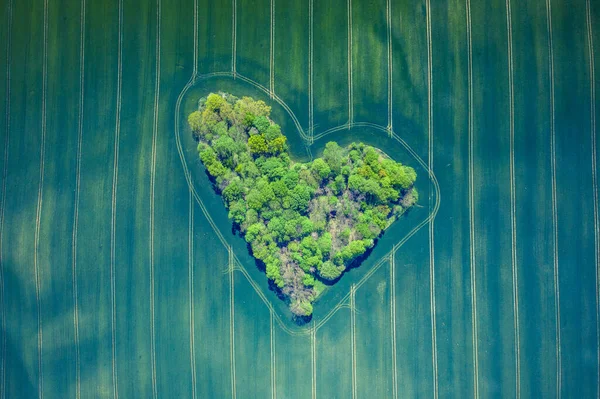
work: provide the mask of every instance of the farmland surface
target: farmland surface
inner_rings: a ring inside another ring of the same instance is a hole
[[[592,0],[308,0],[294,1],[272,0],[1,0],[0,17],[0,398],[386,398],[555,397],[600,398],[600,296],[599,135],[600,106],[596,90],[600,85],[600,4]],[[365,263],[323,294],[310,324],[296,325],[253,262],[241,238],[233,236],[225,210],[207,183],[183,119],[201,95],[219,89],[266,100],[273,108],[273,117],[290,139],[291,153],[300,160],[318,156],[327,141],[364,141],[417,169],[420,206],[390,228]]]

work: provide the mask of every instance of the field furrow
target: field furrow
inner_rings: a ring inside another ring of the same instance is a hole
[[[352,107],[353,121],[359,122],[364,121],[378,124],[384,126],[388,125],[388,39],[386,4],[386,0],[380,0],[360,1],[352,0],[352,76],[353,98]]]
[[[228,260],[228,253],[216,236],[212,233],[212,229],[199,207],[194,201],[193,217],[193,230],[194,236],[193,259],[194,296],[192,300],[194,312],[194,318],[195,358],[197,379],[196,386],[197,397],[202,398],[214,395],[221,397],[232,397],[232,393],[230,381],[230,352],[229,275],[227,270]]]
[[[241,0],[237,2],[236,15],[235,19],[237,23],[236,28],[237,41],[236,46],[236,72],[262,85],[268,89],[270,86],[270,33],[271,21],[270,0]]]
[[[515,341],[516,331],[514,314],[515,308],[513,292],[512,261],[511,196],[510,160],[511,156],[510,129],[510,65],[508,51],[507,19],[505,1],[485,5],[471,2],[473,57],[473,170],[474,242],[478,320],[479,392],[482,396],[505,395],[516,395]],[[501,9],[503,19],[498,17]],[[495,17],[491,18],[493,8]]]
[[[81,397],[113,395],[115,386],[113,379],[113,341],[111,258],[111,221],[115,134],[116,124],[118,45],[118,4],[107,7],[89,1],[86,5],[85,26],[85,57],[84,61],[85,75],[84,86],[85,100],[83,104],[81,165],[77,230],[74,234],[77,238],[77,279],[81,382],[80,387]]]
[[[515,134],[514,151],[516,195],[516,223],[518,275],[520,298],[519,307],[520,333],[520,389],[522,397],[541,396],[552,396],[556,394],[556,322],[554,305],[555,297],[553,271],[553,255],[552,246],[547,244],[553,242],[552,216],[552,201],[551,146],[549,134],[551,125],[550,77],[545,4],[542,0],[536,2],[513,2],[513,22],[514,40]],[[531,221],[537,221],[533,227]]]
[[[153,274],[153,289],[154,317],[150,316],[146,323],[148,330],[154,322],[154,339],[156,374],[156,396],[190,397],[192,390],[192,379],[189,360],[189,327],[190,323],[189,306],[189,228],[189,189],[182,173],[179,178],[173,178],[172,171],[177,168],[181,172],[181,165],[174,137],[175,104],[180,91],[192,75],[194,68],[194,0],[181,0],[167,5],[163,0],[160,16],[160,64],[158,68],[160,72],[158,103],[154,79],[151,84],[153,92],[147,107],[152,109],[152,124],[144,133],[151,137],[156,124],[155,156],[154,197],[150,206],[154,209],[153,250],[154,261]],[[153,45],[149,51],[152,66],[156,63],[155,53],[156,49]],[[154,11],[149,17],[155,25],[157,16]],[[150,300],[146,297],[142,300],[151,309]],[[150,151],[147,155],[150,163],[152,155]]]
[[[347,306],[336,312],[326,324],[316,331],[316,345],[315,349],[316,353],[315,375],[316,379],[316,398],[327,398],[336,397],[351,398],[353,389],[352,378],[353,374],[352,365],[351,316],[349,307]]]
[[[312,352],[310,335],[298,336],[292,335],[275,325],[275,360],[276,368],[275,372],[276,380],[276,393],[278,398],[288,398],[292,397],[311,398],[312,394],[312,371],[311,354]]]
[[[399,396],[416,397],[416,396],[433,397],[435,388],[434,384],[430,305],[429,244],[429,236],[427,227],[419,231],[395,253],[395,263],[396,267],[395,276],[396,304],[396,342],[398,386]]]
[[[273,0],[274,4],[274,36],[273,47],[274,55],[273,59],[274,89],[275,93],[287,103],[298,119],[305,130],[309,130],[309,84],[311,67],[309,49],[310,34],[309,27],[309,1],[286,2]]]
[[[391,2],[391,58],[393,67],[391,88],[393,92],[392,113],[391,117],[395,132],[405,139],[423,159],[427,159],[428,149],[427,128],[428,124],[427,103],[428,99],[427,82],[427,65],[428,55],[426,5],[424,0],[413,2],[409,1]],[[382,11],[377,14],[377,19],[384,23],[386,14]],[[383,109],[380,116],[383,126],[388,125]],[[387,53],[381,54],[382,62],[386,61]],[[433,21],[431,28],[435,29],[437,22]],[[375,115],[371,113],[368,120],[372,120]],[[386,79],[386,75],[382,75],[381,79]]]
[[[600,14],[600,8],[595,4],[588,2],[588,7],[589,51],[591,55],[590,60],[592,70],[591,75],[590,85],[592,100],[591,132],[591,149],[593,158],[592,162],[595,167],[595,179],[593,179],[593,188],[596,202],[596,210],[600,213],[598,209],[600,200],[600,191],[598,187],[598,179],[600,176],[600,130],[598,127],[598,121],[600,121],[600,106],[597,93],[600,86],[600,62],[598,48],[600,44],[600,28],[598,22]],[[600,216],[597,212],[596,217],[596,303],[597,327],[597,361],[600,365]],[[600,396],[600,368],[599,366],[597,378],[597,396]]]
[[[198,74],[204,74],[218,72],[231,71],[232,67],[232,47],[233,33],[232,18],[233,10],[232,8],[233,0],[198,0],[198,6],[197,36],[198,44]],[[188,8],[186,13],[192,13],[194,9]],[[186,36],[193,34],[190,31]]]
[[[272,398],[271,367],[270,339],[271,335],[270,322],[270,311],[261,300],[242,273],[234,272],[235,278],[233,287],[235,291],[234,303],[235,309],[235,327],[234,331],[235,343],[235,355],[236,378],[235,383],[236,397],[241,399],[248,398]]]
[[[357,397],[392,397],[394,378],[394,343],[390,332],[393,327],[391,310],[392,306],[392,286],[395,282],[390,281],[390,268],[396,265],[386,261],[385,266],[381,267],[370,279],[357,290],[355,295],[356,353],[356,386]]]
[[[316,40],[313,44],[312,63],[311,67],[313,78],[312,84],[314,132],[318,134],[330,128],[345,124],[349,121],[349,105],[350,98],[349,94],[348,61],[348,14],[346,5],[332,0],[313,1],[313,36]]]
[[[153,122],[153,109],[156,69],[155,64],[147,61],[153,58],[156,41],[156,2],[123,1],[123,78],[122,97],[128,100],[121,112],[121,123],[119,161],[119,174],[116,199],[117,221],[115,229],[116,248],[115,255],[115,282],[117,316],[116,323],[120,331],[126,331],[116,343],[117,365],[120,397],[128,397],[137,394],[147,397],[152,397],[152,377],[150,319],[150,273],[149,269],[150,261],[149,247],[150,231],[149,214],[150,174]],[[128,22],[142,18],[140,25]],[[125,313],[119,309],[129,309]]]
[[[436,130],[433,151],[434,166],[442,193],[443,204],[435,220],[434,237],[435,243],[436,303],[438,358],[438,392],[441,397],[451,396],[456,397],[474,395],[474,381],[472,317],[470,258],[469,253],[469,233],[468,184],[456,184],[457,180],[468,175],[468,120],[468,44],[466,40],[466,2],[454,2],[446,8],[434,2],[432,9],[433,83],[433,124]]]
[[[41,337],[41,299],[38,262],[39,224],[43,151],[45,146],[41,145],[44,126],[43,117],[43,55],[45,33],[44,24],[44,6],[39,7],[36,12],[31,12],[31,3],[12,3],[11,48],[8,55],[11,89],[6,100],[10,107],[7,116],[11,120],[6,134],[10,136],[10,147],[6,157],[7,167],[5,178],[6,202],[4,203],[2,260],[5,332],[4,342],[6,367],[4,380],[6,397],[13,397],[25,392],[33,398],[42,394],[43,369],[41,365],[43,357]],[[36,25],[32,30],[29,25]]]
[[[44,288],[43,293],[44,311],[42,315],[44,356],[42,362],[46,383],[43,390],[46,397],[74,396],[76,389],[76,349],[73,324],[72,268],[64,266],[72,264],[72,227],[74,208],[75,175],[78,137],[78,107],[69,107],[69,101],[78,98],[80,89],[79,80],[70,78],[79,74],[80,10],[72,6],[65,25],[55,23],[66,4],[48,2],[47,75],[54,78],[48,78],[46,92],[46,133],[44,183],[42,188],[43,206],[40,221],[38,255],[40,280]]]
[[[10,63],[12,51],[11,47],[12,37],[12,24],[13,18],[12,7],[12,1],[8,0],[7,5],[0,10],[0,17],[3,22],[4,29],[0,32],[0,50],[4,56],[3,62],[0,63],[0,93],[4,93],[0,100],[0,136],[2,139],[2,149],[0,152],[2,172],[0,206],[0,323],[0,398],[5,398],[6,385],[5,381],[6,373],[6,349],[7,333],[5,304],[4,263],[3,253],[4,239],[4,230],[5,208],[7,193],[6,181],[8,165],[9,136],[10,120],[10,101],[9,103],[11,85],[10,82]]]
[[[590,80],[588,54],[585,3],[568,6],[553,1],[550,15],[553,27],[555,122],[555,147],[557,218],[557,251],[560,317],[560,347],[561,355],[560,384],[561,394],[567,397],[575,394],[590,397],[596,394],[597,375],[598,371],[595,298],[596,294],[596,278],[594,232],[594,211],[590,142]],[[575,56],[582,61],[575,64],[568,60]]]

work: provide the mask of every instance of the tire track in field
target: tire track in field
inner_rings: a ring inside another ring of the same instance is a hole
[[[271,365],[271,381],[272,399],[276,399],[277,394],[276,393],[276,373],[275,350],[275,341],[274,321],[273,310],[270,310],[270,351],[271,359],[270,357]]]
[[[110,280],[111,302],[111,328],[112,362],[113,398],[118,399],[118,382],[116,350],[116,309],[115,276],[116,240],[116,218],[117,202],[118,170],[120,133],[121,113],[122,91],[122,59],[123,37],[123,0],[119,0],[118,5],[118,45],[117,68],[117,93],[114,144],[114,156],[112,190],[111,227],[110,264]]]
[[[230,361],[231,381],[232,397],[235,399],[237,395],[236,394],[236,377],[235,354],[235,294],[234,283],[233,260],[233,252],[231,246],[228,246],[228,250],[229,268],[231,271],[229,272],[230,290]]]
[[[391,9],[391,0],[386,0],[386,10],[387,32],[387,45],[388,67],[388,78],[387,76],[388,84],[388,128],[390,132],[390,137],[393,129],[392,103],[393,101],[393,72],[392,49],[392,32]]]
[[[193,83],[197,76],[198,64],[198,0],[194,0],[194,19],[193,17],[194,25],[194,29],[193,38],[194,36],[193,45],[193,66],[192,75],[189,81]]]
[[[352,398],[355,399],[357,396],[357,379],[356,366],[357,362],[356,355],[356,308],[355,302],[356,288],[353,283],[350,290],[350,309],[351,319],[350,317],[351,325],[351,342],[352,376]]]
[[[6,322],[5,306],[4,285],[4,269],[3,246],[6,199],[8,168],[8,162],[10,138],[10,114],[11,106],[10,102],[11,94],[12,40],[13,0],[8,0],[8,11],[7,36],[6,55],[6,94],[5,124],[6,134],[4,144],[4,159],[3,170],[2,193],[2,199],[0,211],[0,306],[0,315],[2,319],[1,327],[3,332],[2,336],[1,349],[2,356],[1,365],[0,388],[0,397],[4,399],[6,395]]]
[[[352,65],[353,61],[352,48],[352,0],[347,0],[348,36],[348,104],[349,120],[347,126],[349,130],[354,121],[353,114],[353,76]]]
[[[474,375],[474,397],[479,399],[478,337],[477,318],[476,279],[475,245],[474,240],[475,236],[474,225],[474,211],[473,207],[474,201],[474,186],[473,167],[474,163],[473,156],[473,118],[473,76],[472,43],[471,20],[470,0],[466,0],[466,18],[468,46],[468,102],[469,106],[468,117],[468,131],[469,153],[468,157],[469,171],[469,213],[470,235],[470,268],[472,315],[472,337],[473,353]]]
[[[311,354],[312,388],[312,399],[316,399],[317,395],[316,384],[316,331],[317,329],[313,320],[313,327],[310,331],[311,335]]]
[[[84,99],[85,65],[85,18],[86,0],[81,0],[80,21],[80,91],[78,117],[78,135],[76,165],[76,182],[72,234],[72,278],[73,300],[74,308],[73,315],[76,367],[76,399],[80,399],[81,394],[80,346],[79,337],[79,321],[78,298],[77,273],[77,236],[80,198],[81,176],[82,141],[83,137]]]
[[[435,260],[434,253],[435,249],[434,242],[434,217],[429,221],[429,262],[430,268],[429,272],[430,280],[430,307],[432,351],[432,362],[434,393],[434,399],[438,398],[437,334],[436,319],[435,282]],[[428,166],[430,177],[432,176],[433,160],[433,143],[434,137],[432,104],[433,100],[432,93],[432,40],[431,17],[431,9],[430,0],[426,0],[426,25],[428,49],[428,68],[427,72],[428,88]],[[429,206],[429,213],[431,213],[431,200]]]
[[[175,125],[174,129],[177,149],[188,185],[196,201],[224,247],[228,249],[229,245],[215,224],[196,190],[190,173],[182,146],[180,134],[180,108],[184,96],[193,85],[197,79],[206,79],[218,76],[235,78],[232,72],[215,72],[202,75],[193,74],[178,96],[176,103]],[[436,195],[436,203],[431,214],[414,228],[401,240],[395,244],[394,251],[402,246],[407,240],[436,216],[440,206],[440,188],[434,173],[430,171],[427,165],[413,149],[396,133],[392,132],[392,137],[400,143],[417,161],[427,172],[433,183]],[[229,266],[227,271],[236,270],[241,271],[268,308],[273,311],[272,306],[260,289],[243,267],[241,262],[237,260],[241,267],[237,268]],[[287,110],[294,122],[302,139],[308,140],[298,121],[287,105],[275,94],[274,100]],[[304,335],[312,333],[310,329],[295,331],[286,326],[286,325],[275,311],[275,318],[282,329],[291,335]],[[314,328],[319,328],[332,317],[334,313],[342,307],[344,301],[349,298],[348,292],[340,301]],[[367,122],[353,123],[350,127],[369,127],[389,135],[387,127]],[[251,84],[268,95],[268,89],[262,85],[240,74],[235,77]],[[334,132],[349,129],[347,124],[326,130],[315,137],[319,139]],[[357,289],[382,265],[384,258],[358,282]]]
[[[270,98],[273,99],[274,89],[274,46],[275,24],[275,13],[274,15],[275,0],[270,0],[270,50],[269,48],[270,56]]]
[[[41,219],[43,204],[44,171],[45,167],[45,143],[47,128],[47,88],[48,42],[48,0],[44,0],[43,19],[43,45],[42,56],[43,60],[42,71],[42,104],[41,127],[39,180],[38,187],[36,218],[34,237],[34,270],[37,315],[38,377],[38,397],[43,399],[43,330],[41,312],[41,303],[40,292],[41,288],[39,259],[39,251]]]
[[[195,346],[195,328],[194,283],[194,254],[193,250],[194,238],[193,221],[194,223],[194,200],[192,194],[192,190],[189,190],[189,234],[188,251],[189,283],[190,339],[190,362],[192,381],[192,399],[197,399],[196,387],[197,375],[196,371]],[[198,53],[198,0],[194,0],[194,16],[193,20],[194,24],[193,37],[194,37],[193,46],[193,67],[192,76],[189,82],[193,82],[197,75]]]
[[[592,182],[594,210],[594,234],[596,282],[595,286],[596,296],[596,329],[597,351],[597,398],[600,398],[600,296],[599,292],[600,278],[600,253],[599,234],[600,236],[598,213],[598,193],[596,157],[597,153],[595,131],[596,133],[596,122],[595,111],[596,105],[595,82],[595,69],[594,50],[592,21],[591,14],[591,5],[589,0],[586,0],[586,19],[588,44],[590,83],[590,95],[591,99],[590,112],[591,141],[592,163]]]
[[[155,315],[155,282],[154,269],[155,265],[154,248],[155,208],[155,192],[156,170],[157,144],[159,114],[161,61],[161,45],[160,41],[161,33],[161,0],[157,0],[156,24],[155,71],[155,85],[154,106],[153,125],[152,142],[151,165],[150,194],[150,287],[150,313],[151,323],[150,327],[151,343],[151,365],[152,381],[153,399],[158,398],[157,385],[156,356]]]
[[[236,68],[237,54],[236,55],[237,49],[237,0],[232,0],[232,62],[231,69],[234,79],[237,74]]]
[[[550,82],[550,102],[551,107],[550,111],[551,117],[551,159],[552,181],[552,208],[553,230],[553,258],[554,279],[555,301],[556,335],[556,354],[557,362],[556,366],[557,372],[556,378],[557,388],[556,397],[561,398],[561,392],[562,376],[561,370],[562,366],[561,357],[560,304],[559,270],[558,253],[558,225],[556,184],[555,135],[555,102],[554,95],[555,89],[554,84],[554,64],[553,43],[552,20],[552,12],[550,0],[546,0],[546,9],[549,58]]]
[[[193,227],[194,213],[193,211],[194,201],[190,190],[189,193],[188,234],[188,273],[189,283],[188,281],[189,295],[190,339],[190,362],[192,385],[192,398],[196,399],[196,373],[195,350],[195,338],[194,309],[194,286],[193,282],[194,278],[193,267],[194,267],[193,256],[194,231]]]
[[[515,182],[514,139],[515,130],[514,103],[514,83],[512,38],[512,23],[511,0],[506,0],[508,51],[509,98],[510,102],[509,110],[510,138],[509,137],[510,155],[509,165],[510,173],[511,229],[511,260],[513,303],[513,311],[514,331],[515,341],[514,345],[515,359],[515,395],[517,399],[520,398],[520,336],[519,313],[519,304],[518,281],[517,266],[518,268],[516,249],[517,244],[516,225],[516,186]]]
[[[390,282],[391,286],[390,301],[391,323],[392,354],[392,368],[393,372],[392,377],[392,391],[394,399],[398,399],[397,374],[397,360],[396,337],[396,305],[395,300],[396,296],[395,277],[395,251],[392,250],[390,254]]]
[[[314,50],[314,0],[309,0],[309,61],[308,65],[309,71],[308,81],[309,99],[309,129],[308,135],[310,138],[310,143],[314,142],[314,93],[313,78],[314,66],[313,67]]]

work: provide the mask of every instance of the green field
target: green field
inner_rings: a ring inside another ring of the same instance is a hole
[[[0,200],[0,398],[254,398],[553,397],[600,398],[600,219],[598,210],[599,136],[596,87],[600,87],[600,6],[596,1],[524,0],[485,1],[307,0],[288,2],[277,0],[113,0],[3,0],[0,6]],[[420,206],[390,228],[361,267],[351,271],[316,303],[312,323],[295,325],[285,304],[269,289],[264,274],[256,268],[242,238],[233,236],[225,209],[204,175],[184,119],[200,96],[216,89],[265,100],[273,107],[272,116],[288,137],[292,154],[302,161],[319,155],[327,141],[362,141],[417,169]]]

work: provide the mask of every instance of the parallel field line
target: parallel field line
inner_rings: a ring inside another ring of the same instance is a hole
[[[43,194],[45,159],[45,143],[47,128],[47,80],[48,58],[48,0],[44,0],[43,21],[43,37],[42,96],[41,132],[40,149],[40,169],[37,200],[36,219],[34,238],[34,264],[35,286],[37,314],[38,365],[38,398],[43,398],[43,329],[42,325],[40,292],[41,288],[39,259],[39,251],[41,219],[43,204]]]
[[[552,181],[552,208],[553,230],[553,253],[554,257],[553,261],[555,298],[556,336],[556,368],[557,398],[561,397],[562,374],[561,369],[561,358],[560,303],[559,271],[558,252],[558,225],[556,184],[555,135],[555,125],[554,74],[554,65],[553,42],[551,5],[550,0],[546,0],[547,22],[547,27],[549,54],[550,84],[551,116],[551,159]]]
[[[357,397],[357,383],[356,362],[357,364],[356,355],[356,316],[355,299],[356,289],[354,283],[351,288],[350,295],[351,331],[351,341],[352,349],[351,347],[352,370],[352,397],[355,398]]]
[[[599,291],[600,279],[600,249],[599,236],[600,236],[598,204],[598,195],[596,150],[596,119],[595,112],[596,104],[595,81],[595,67],[594,52],[593,33],[591,13],[591,5],[589,0],[586,0],[586,12],[588,40],[588,45],[590,77],[590,95],[591,99],[590,112],[592,171],[592,181],[594,208],[594,233],[596,277],[595,287],[596,297],[596,329],[597,351],[597,398],[600,399],[600,295]]]
[[[274,15],[275,0],[270,0],[270,86],[269,90],[271,99],[273,98],[274,90],[274,46],[275,24],[275,13]]]
[[[348,130],[353,122],[353,81],[352,64],[353,60],[352,51],[352,0],[347,0],[348,35],[348,109],[349,115]]]
[[[392,368],[393,372],[392,377],[392,398],[397,399],[398,398],[397,375],[397,360],[396,337],[396,309],[395,300],[396,296],[395,277],[395,252],[396,251],[392,250],[390,256],[390,278],[391,290],[390,296],[391,328],[392,350]]]
[[[434,389],[434,398],[438,399],[438,385],[437,338],[436,315],[435,282],[435,260],[434,253],[435,249],[434,240],[434,219],[432,218],[429,223],[429,242],[430,286],[430,307],[432,350],[432,365]],[[432,94],[432,42],[431,19],[431,9],[430,0],[426,0],[426,25],[428,48],[428,69],[427,74],[428,88],[428,167],[430,176],[432,175],[433,161],[433,141],[434,137],[432,103],[433,99]]]
[[[308,67],[309,71],[308,81],[309,99],[309,132],[310,142],[312,143],[314,136],[314,102],[313,95],[314,97],[313,78],[313,59],[314,55],[313,52],[314,32],[313,28],[314,10],[314,0],[309,0],[309,63]]]
[[[196,377],[195,340],[195,327],[194,288],[194,264],[193,260],[194,256],[193,248],[194,240],[194,232],[193,228],[194,214],[194,204],[195,204],[191,190],[189,190],[189,231],[188,254],[189,277],[190,327],[190,360],[192,383],[192,398],[197,399],[196,386]],[[194,80],[197,74],[197,68],[198,56],[197,58],[198,29],[197,25],[198,17],[198,0],[194,0],[194,43],[192,81]]]
[[[316,328],[313,320],[313,326],[311,330],[311,350],[312,386],[312,399],[317,399],[316,377],[317,379],[316,370],[317,365],[316,358]]]
[[[116,236],[116,218],[117,202],[118,170],[120,135],[122,84],[122,69],[123,25],[123,0],[119,0],[118,7],[118,44],[117,77],[117,93],[114,144],[114,160],[113,171],[112,194],[111,224],[110,275],[111,303],[111,330],[112,352],[112,368],[113,390],[113,398],[118,398],[117,360],[116,357],[116,304],[115,281]]]
[[[235,354],[235,306],[234,299],[235,301],[234,278],[234,271],[232,266],[233,262],[233,254],[231,246],[228,246],[229,269],[230,295],[230,359],[231,377],[231,381],[232,397],[235,399],[236,397],[236,377]]]
[[[231,67],[234,80],[237,74],[236,60],[237,56],[236,51],[237,53],[237,0],[232,0],[232,59],[232,63]]]
[[[393,71],[392,48],[392,32],[391,9],[391,0],[386,0],[386,8],[387,30],[387,38],[388,72],[388,128],[390,132],[390,137],[393,129],[392,103],[393,101]]]
[[[196,373],[195,350],[195,336],[194,313],[194,286],[193,281],[194,277],[193,268],[193,251],[194,233],[193,224],[194,214],[193,210],[194,202],[191,191],[189,191],[188,235],[188,280],[189,309],[190,327],[189,325],[190,333],[190,364],[192,384],[192,398],[196,399]]]
[[[191,81],[192,82],[194,81],[198,73],[197,71],[198,69],[198,0],[194,0],[194,27],[193,32],[194,37],[193,44],[194,48],[193,49],[193,67]]]
[[[3,333],[1,346],[2,350],[0,385],[0,398],[4,399],[6,395],[6,337],[7,335],[6,322],[4,287],[4,269],[3,246],[6,197],[8,170],[8,162],[10,138],[10,112],[11,108],[10,99],[11,95],[12,39],[13,0],[8,0],[8,11],[7,36],[6,55],[6,94],[5,124],[6,134],[4,144],[3,181],[2,186],[2,199],[0,211],[0,305],[1,303],[0,315],[2,320],[1,325]]]
[[[194,220],[194,201],[192,191],[189,189],[189,232],[188,253],[189,275],[190,329],[190,361],[192,380],[192,398],[197,399],[196,386],[197,379],[196,375],[195,342],[195,327],[194,288],[194,266],[193,262],[194,254],[193,250],[194,238],[193,222]],[[194,0],[194,41],[193,64],[193,68],[191,80],[193,82],[197,74],[198,50],[198,0]]]
[[[81,178],[81,164],[82,152],[84,105],[85,54],[85,16],[86,0],[81,0],[80,21],[80,91],[78,117],[78,133],[76,171],[76,183],[74,203],[74,209],[72,233],[72,281],[73,299],[74,307],[73,314],[75,349],[76,367],[76,399],[80,399],[81,393],[80,345],[79,340],[79,320],[78,297],[77,272],[77,243],[80,196]]]
[[[472,313],[472,340],[473,352],[474,374],[474,397],[479,399],[478,340],[476,286],[476,270],[475,247],[474,214],[474,185],[473,168],[474,164],[473,149],[473,137],[474,131],[473,120],[474,116],[473,109],[473,71],[471,19],[470,0],[466,0],[466,19],[468,42],[468,89],[469,105],[468,118],[469,166],[469,213],[470,235],[470,269],[471,291]]]
[[[151,343],[151,360],[152,380],[153,398],[158,398],[157,383],[156,356],[155,313],[155,264],[154,241],[155,217],[155,192],[156,170],[157,144],[159,113],[160,91],[161,67],[161,0],[157,0],[156,26],[155,69],[155,85],[153,125],[151,164],[150,195],[150,260],[149,264],[150,268],[150,315],[151,323],[150,327]]]
[[[273,310],[270,310],[270,338],[271,372],[270,379],[271,377],[271,383],[272,399],[274,399],[277,397],[276,390],[276,373],[275,350],[275,346],[274,337],[275,333],[274,326],[274,321]]]
[[[520,335],[519,312],[519,301],[516,245],[517,247],[516,218],[516,186],[515,182],[514,129],[515,122],[514,111],[514,74],[513,70],[512,31],[512,21],[511,0],[506,0],[508,49],[508,60],[510,111],[510,159],[509,163],[510,173],[511,229],[511,257],[513,304],[513,316],[515,341],[514,345],[515,359],[515,387],[516,399],[520,398]]]

